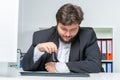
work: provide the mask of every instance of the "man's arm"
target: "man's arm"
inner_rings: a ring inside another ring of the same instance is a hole
[[[49,62],[45,64],[45,67],[48,72],[53,72],[60,73],[64,73],[62,72],[66,73],[70,72],[66,64],[67,63],[55,62]],[[39,58],[46,52],[43,52],[39,51],[37,47],[35,47],[34,52],[34,57],[33,55],[34,64],[38,59],[39,61]]]
[[[37,47],[34,48],[34,52],[33,59],[34,63],[39,60],[40,57],[44,54],[46,53],[44,52],[42,52],[37,49]]]
[[[40,39],[39,40],[38,35],[40,35],[40,32],[35,32],[33,35],[33,40],[32,44],[27,52],[24,56],[22,61],[21,62],[23,70],[28,71],[33,71],[42,70],[46,70],[44,68],[45,60],[47,56],[47,54],[42,55],[40,59],[39,57],[38,61],[37,59],[35,63],[34,60],[34,56],[33,58],[34,54],[34,50],[37,44],[41,42],[42,41],[44,41]],[[42,66],[39,66],[40,65]]]
[[[42,55],[41,58],[40,58],[34,63],[33,59],[34,53],[34,49],[39,43],[43,43],[49,41],[49,38],[52,34],[55,28],[52,28],[44,30],[34,32],[33,37],[32,44],[27,52],[23,58],[23,60],[21,62],[23,70],[32,71],[45,70],[45,63],[47,59],[47,57],[51,56],[50,55],[45,53],[45,54]],[[45,34],[46,34],[46,36],[42,36]]]
[[[34,65],[33,57],[34,49],[34,45],[32,44],[30,48],[26,54],[24,56],[21,62],[23,70],[28,71],[30,70],[31,72],[32,68],[33,63]]]
[[[86,38],[86,42],[87,40],[86,44],[88,45],[85,46],[82,54],[84,54],[85,58],[84,60],[77,61],[73,61],[66,63],[71,72],[85,72],[92,73],[101,72],[102,67],[101,64],[101,58],[99,48],[97,44],[97,39],[95,33],[91,28],[89,31],[90,35],[85,37],[89,37],[89,39]]]

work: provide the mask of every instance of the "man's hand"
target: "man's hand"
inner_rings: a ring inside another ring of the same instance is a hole
[[[40,50],[42,52],[53,53],[51,52],[57,53],[57,47],[55,43],[51,42],[44,42],[46,43],[41,43],[37,45],[38,50]]]
[[[55,63],[57,62],[49,62],[45,64],[45,69],[49,72],[55,72],[56,71],[55,67]]]

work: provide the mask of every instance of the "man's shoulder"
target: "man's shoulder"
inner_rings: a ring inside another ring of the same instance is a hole
[[[84,33],[89,34],[94,32],[94,29],[91,27],[80,27],[80,33],[83,33],[86,34]]]
[[[80,27],[81,30],[93,30],[93,28],[91,27]]]
[[[41,42],[48,41],[56,30],[55,29],[57,28],[54,27],[52,27],[48,29],[41,30],[34,32],[33,37],[34,41],[39,42]]]
[[[87,39],[92,37],[96,37],[96,34],[93,28],[91,27],[80,27],[79,34],[80,38]]]

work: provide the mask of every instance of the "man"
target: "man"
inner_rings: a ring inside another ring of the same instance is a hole
[[[56,72],[69,73],[67,72],[86,73],[92,73],[101,72],[102,67],[101,66],[101,61],[99,48],[96,41],[97,39],[95,33],[92,28],[83,28],[79,27],[79,26],[83,19],[83,12],[80,7],[75,5],[69,4],[65,4],[59,9],[56,15],[57,26],[56,24],[56,26],[49,29],[44,30],[35,32],[33,36],[33,41],[31,46],[27,53],[24,57],[22,61],[22,64],[23,70],[30,71],[41,71]]]

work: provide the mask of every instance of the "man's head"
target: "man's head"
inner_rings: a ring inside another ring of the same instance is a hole
[[[58,33],[60,38],[63,42],[68,43],[72,41],[77,34],[79,30],[79,26],[83,19],[83,13],[82,9],[78,6],[70,4],[66,4],[62,6],[58,11],[56,15],[57,27]]]

